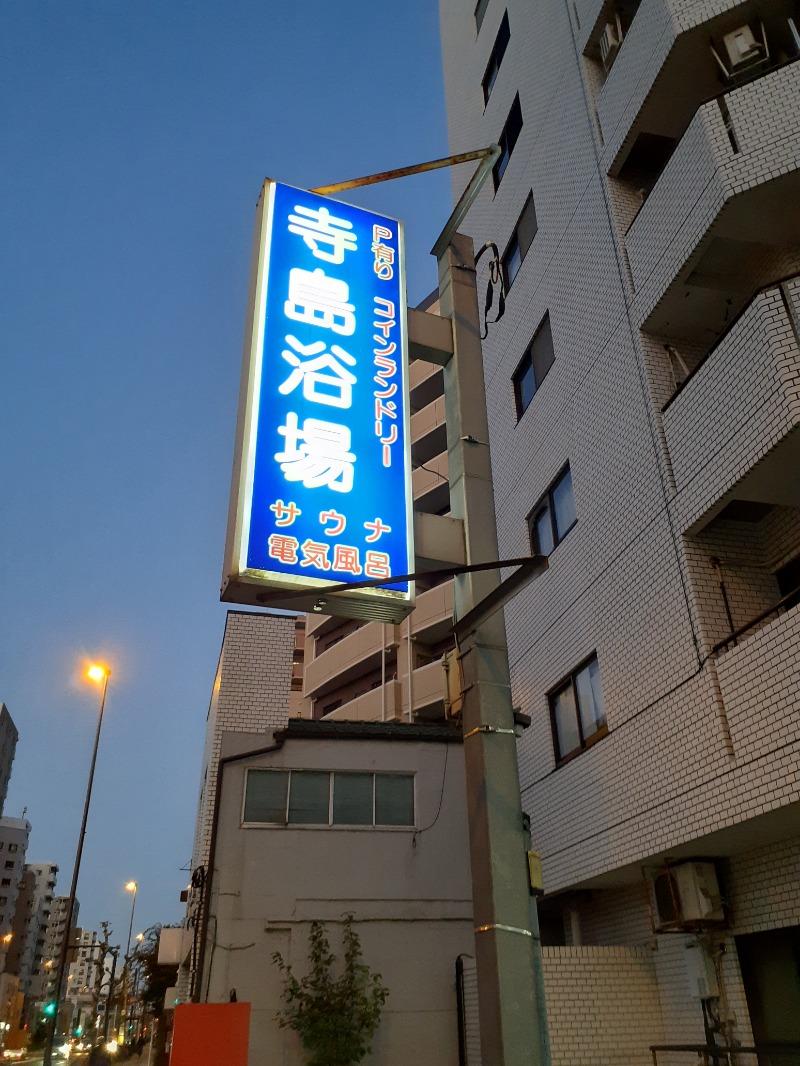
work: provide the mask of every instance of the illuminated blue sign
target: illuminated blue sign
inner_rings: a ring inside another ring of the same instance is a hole
[[[397,221],[302,190],[267,181],[262,194],[256,236],[256,264],[245,360],[224,599],[310,609],[322,586],[389,579],[413,571],[405,291],[402,224]],[[325,613],[400,619],[413,605],[413,589],[408,582],[390,582],[380,588],[348,591],[325,601]],[[308,601],[290,597],[281,602],[280,591],[304,589],[309,591]]]

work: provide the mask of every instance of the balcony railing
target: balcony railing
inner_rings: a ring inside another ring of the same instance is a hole
[[[654,1066],[658,1066],[659,1054],[666,1055],[682,1054],[694,1056],[694,1062],[703,1066],[796,1066],[800,1052],[800,1043],[760,1043],[753,1046],[728,1046],[705,1044],[667,1044],[649,1046]]]

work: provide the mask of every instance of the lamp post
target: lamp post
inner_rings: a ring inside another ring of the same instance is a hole
[[[110,671],[107,667],[92,665],[86,673],[91,680],[102,684],[100,706],[87,786],[84,807],[69,896],[67,902],[64,930],[55,981],[55,991],[54,1010],[44,1049],[43,1066],[51,1066],[56,1032],[58,1023],[73,913],[91,796],[99,742]]]
[[[137,893],[138,889],[138,883],[132,880],[125,884],[125,891],[132,892],[133,896],[126,950],[126,960],[130,954],[130,948]]]
[[[130,965],[131,961],[130,950],[134,915],[138,888],[138,884],[134,879],[125,884],[125,891],[132,892],[133,896],[124,964],[124,993],[122,1042],[127,1043],[128,1029],[128,1006],[130,979]]]

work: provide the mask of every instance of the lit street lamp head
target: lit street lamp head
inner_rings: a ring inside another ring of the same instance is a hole
[[[132,880],[125,884],[125,889],[131,892],[135,892],[138,886],[136,881]]]
[[[87,676],[91,679],[98,682],[106,678],[111,673],[108,669],[96,664],[92,664],[87,671]]]

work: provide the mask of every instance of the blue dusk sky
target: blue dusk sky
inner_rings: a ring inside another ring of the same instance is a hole
[[[28,861],[59,864],[58,892],[69,890],[100,692],[79,674],[91,658],[106,659],[112,670],[79,889],[80,925],[98,930],[101,919],[111,920],[117,942],[126,940],[131,898],[122,888],[129,878],[140,882],[134,930],[180,920],[179,892],[188,878],[205,721],[227,611],[219,599],[255,203],[266,175],[305,188],[448,155],[436,0],[322,2],[309,0],[2,0],[0,10],[0,277],[3,292],[0,319],[0,701],[6,702],[20,735],[5,813],[32,822]],[[416,303],[435,287],[435,263],[428,253],[451,207],[449,174],[443,171],[348,194],[351,201],[406,221],[409,299]]]

